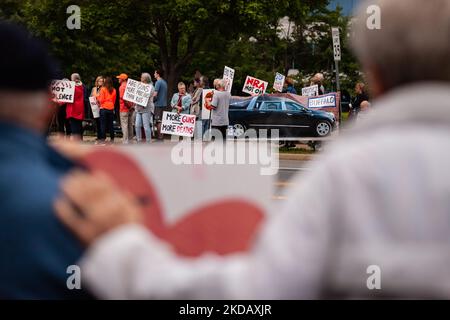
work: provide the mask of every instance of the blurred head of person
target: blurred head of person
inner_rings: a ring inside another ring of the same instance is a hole
[[[118,80],[120,85],[121,84],[124,82],[127,82],[128,78],[128,75],[124,73],[121,74],[115,78],[119,79]]]
[[[367,112],[371,109],[371,105],[369,101],[365,100],[362,103],[361,101],[360,108],[360,112]]]
[[[226,81],[223,79],[217,79],[217,83],[216,86],[217,90],[222,91],[224,91],[226,87]]]
[[[78,85],[82,84],[81,78],[79,74],[77,73],[73,73],[71,76],[71,81],[75,82]]]
[[[186,94],[186,87],[184,83],[183,82],[179,82],[178,85],[178,90],[180,95],[182,95]]]
[[[154,75],[155,79],[159,80],[159,79],[163,77],[163,71],[161,69],[157,69],[154,71]]]
[[[141,82],[148,84],[152,83],[151,77],[149,73],[142,73],[141,76]]]
[[[114,89],[113,81],[111,77],[106,77],[104,81],[104,87],[107,89],[109,93],[112,93]]]
[[[104,83],[104,79],[103,76],[98,76],[95,81],[95,87],[102,87]]]
[[[356,94],[364,94],[366,92],[365,85],[364,83],[360,82],[356,84],[355,89]]]
[[[26,127],[35,131],[44,132],[54,111],[54,105],[51,100],[51,93],[49,87],[53,79],[59,79],[60,77],[57,66],[50,56],[46,47],[39,41],[31,37],[27,31],[13,24],[4,22],[0,22],[0,42],[5,44],[0,51],[0,72],[2,76],[0,78],[0,121],[11,123],[19,126]]]
[[[201,85],[202,87],[209,86],[209,81],[208,77],[207,77],[203,75],[200,79],[201,83]]]
[[[421,82],[450,83],[450,0],[442,0],[425,1],[419,0],[372,0],[362,4],[357,18],[353,26],[352,46],[364,69],[374,97],[378,97],[396,88]],[[367,23],[368,16],[366,12],[369,5],[377,5],[381,11],[381,29],[368,28]]]

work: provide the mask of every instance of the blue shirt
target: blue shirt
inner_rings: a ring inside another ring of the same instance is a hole
[[[167,105],[167,83],[164,79],[160,79],[156,81],[155,86],[155,90],[157,94],[155,102],[155,107],[166,107]]]
[[[53,202],[59,193],[59,184],[62,177],[74,166],[72,162],[63,157],[48,146],[44,137],[26,129],[0,122],[0,194],[2,198],[0,205],[0,298],[17,299],[56,299],[89,298],[88,293],[83,290],[69,290],[65,284],[70,274],[66,274],[68,266],[76,264],[83,251],[80,244],[58,220],[54,213]]]

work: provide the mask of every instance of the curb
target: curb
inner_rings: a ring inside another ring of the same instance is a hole
[[[281,160],[288,160],[305,161],[309,161],[313,159],[314,159],[315,155],[311,154],[296,154],[282,153],[278,153],[280,161]]]

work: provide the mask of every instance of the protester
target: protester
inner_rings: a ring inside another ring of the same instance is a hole
[[[172,108],[168,104],[168,98],[167,100],[168,93],[167,82],[162,78],[163,74],[159,69],[154,72],[154,76],[156,80],[155,87],[154,99],[155,109],[154,119],[156,123],[157,129],[157,139],[161,141],[164,136],[161,132],[161,123],[164,110],[165,112],[170,112]]]
[[[358,113],[357,117],[357,121],[359,122],[363,120],[366,121],[365,119],[370,115],[371,111],[371,105],[369,101],[362,101],[360,105],[360,110]]]
[[[71,74],[71,81],[75,82],[75,86],[74,103],[66,103],[66,116],[70,123],[71,131],[71,136],[76,138],[82,140],[83,132],[83,126],[82,126],[85,115],[85,88],[78,73]]]
[[[191,101],[191,97],[190,95],[186,93],[186,88],[185,83],[182,82],[178,83],[178,92],[174,94],[171,100],[172,113],[173,112],[181,114],[189,114],[190,112]]]
[[[65,103],[61,104],[57,104],[57,113],[56,117],[57,125],[57,132],[63,136],[71,137],[71,128],[69,119],[67,119],[66,109],[67,105],[68,104]]]
[[[0,298],[5,299],[51,299],[86,298],[86,290],[67,290],[68,267],[75,265],[83,252],[82,247],[55,217],[52,202],[60,193],[59,185],[61,178],[75,165],[72,161],[61,155],[48,145],[45,139],[48,121],[56,110],[52,102],[49,87],[52,79],[61,79],[54,62],[41,42],[34,39],[23,29],[8,23],[0,22],[0,42],[7,45],[0,50],[0,130],[0,187],[3,196],[0,205]],[[23,74],[28,75],[24,82]]]
[[[202,125],[201,116],[202,100],[203,88],[204,84],[201,78],[199,79],[194,81],[195,85],[195,90],[193,94],[191,105],[190,114],[196,116],[196,121],[194,133],[194,138],[197,139],[201,139],[202,137]]]
[[[120,118],[121,128],[123,136],[123,144],[128,144],[133,137],[133,121],[134,103],[124,100],[125,91],[127,86],[128,74],[123,73],[116,77],[118,79],[120,87],[119,88],[119,96],[120,114]]]
[[[210,119],[203,119],[202,117],[202,135],[203,139],[205,139],[205,135],[208,131],[210,128]],[[209,84],[209,80],[206,76],[202,76],[201,79],[201,81],[203,85],[203,90],[205,90],[210,89]],[[206,106],[205,105],[206,101],[211,102],[212,102],[213,92],[211,92],[206,95],[205,96],[205,101],[202,101],[202,108]]]
[[[382,28],[371,30],[366,25],[367,3],[363,3],[360,13],[353,26],[353,45],[360,61],[365,68],[376,105],[370,119],[327,150],[307,174],[296,179],[283,210],[269,216],[250,252],[226,258],[207,256],[196,259],[179,258],[146,229],[138,224],[138,206],[124,196],[119,197],[107,181],[101,183],[96,176],[81,173],[64,181],[64,190],[73,190],[68,196],[71,201],[83,208],[84,216],[63,208],[64,201],[58,204],[60,218],[86,243],[91,245],[81,264],[85,281],[102,298],[257,298],[262,299],[335,297],[408,298],[450,298],[449,248],[450,220],[449,192],[450,188],[450,150],[446,147],[450,138],[450,27],[450,2],[446,0],[371,0],[370,4],[378,6],[383,14]],[[93,192],[88,186],[95,181],[97,190],[105,190],[114,195],[97,200],[76,201]],[[121,204],[120,209],[96,210],[113,198]],[[374,280],[378,275],[382,279],[379,286]],[[399,34],[403,45],[398,46]]]
[[[285,82],[286,88],[284,92],[293,94],[297,94],[297,92],[294,86],[294,80],[290,78],[286,78]]]
[[[366,87],[364,83],[357,83],[355,87],[355,91],[356,95],[354,100],[352,104],[351,103],[351,108],[349,116],[349,120],[356,119],[360,110],[360,106],[363,101],[369,101],[369,97],[366,91]]]
[[[225,80],[221,79],[215,84],[217,89],[214,94],[212,102],[213,110],[211,116],[211,128],[217,130],[221,133],[223,139],[225,140],[227,136],[227,129],[229,124],[229,120],[228,113],[231,96],[229,92],[225,90],[226,86]]]
[[[319,95],[324,95],[325,93],[325,88],[323,84],[325,79],[323,74],[322,73],[318,73],[313,76],[313,77],[310,84],[311,86],[316,85],[318,86],[318,91]]]
[[[101,88],[102,87],[104,83],[104,79],[102,76],[98,76],[95,81],[95,84],[91,91],[91,95],[89,96],[97,98],[99,96]],[[98,118],[94,118],[95,124],[96,133],[97,135],[96,140],[98,141],[100,140],[101,130],[100,117],[96,117]]]
[[[142,140],[142,128],[144,128],[146,141],[148,143],[150,143],[152,138],[152,132],[153,116],[155,109],[154,103],[152,98],[155,90],[154,89],[150,74],[148,73],[142,73],[141,78],[141,82],[147,84],[151,85],[150,93],[150,97],[146,106],[136,105],[136,120],[135,124],[137,141],[139,144]]]
[[[114,142],[115,135],[114,130],[114,109],[116,98],[116,89],[114,89],[112,80],[110,77],[106,77],[104,82],[104,86],[101,88],[100,93],[97,99],[100,104],[100,111],[101,133],[101,137],[99,142],[103,144],[105,142],[107,129],[110,134],[110,143]]]

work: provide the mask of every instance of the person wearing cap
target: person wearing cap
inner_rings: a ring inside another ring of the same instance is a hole
[[[61,180],[76,164],[48,145],[45,136],[49,122],[57,107],[52,103],[49,87],[52,79],[62,79],[54,63],[42,43],[32,37],[23,29],[10,23],[0,22],[0,42],[7,44],[0,52],[0,137],[0,190],[2,197],[0,204],[0,298],[5,299],[51,299],[84,298],[89,297],[88,293],[83,287],[79,290],[68,290],[67,279],[73,272],[67,273],[69,266],[75,266],[83,251],[81,244],[54,217],[53,200],[61,194],[60,187]]]
[[[133,136],[133,122],[134,104],[130,102],[123,99],[125,94],[126,86],[127,86],[128,74],[123,73],[116,77],[118,80],[120,85],[119,90],[120,114],[120,119],[121,127],[123,135],[123,143],[128,144],[130,140]]]

